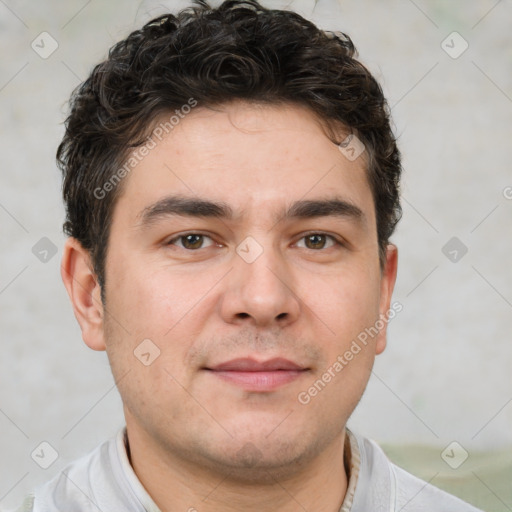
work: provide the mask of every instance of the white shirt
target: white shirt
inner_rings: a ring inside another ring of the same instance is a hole
[[[47,483],[39,487],[26,500],[18,512],[161,512],[135,475],[128,458],[126,447],[126,429],[121,429],[115,438],[108,440],[89,454],[68,465],[63,471]],[[483,512],[457,498],[417,478],[390,462],[380,447],[374,442],[351,432],[347,429],[346,454],[350,469],[347,491],[340,512]]]

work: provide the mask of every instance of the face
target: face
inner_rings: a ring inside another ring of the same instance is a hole
[[[278,468],[310,460],[342,438],[345,423],[364,391],[376,354],[385,348],[385,328],[355,351],[353,341],[388,311],[396,268],[396,252],[390,245],[384,270],[380,268],[373,200],[362,157],[350,162],[327,137],[316,117],[305,108],[294,106],[257,106],[238,102],[215,110],[195,108],[134,167],[123,183],[123,192],[114,210],[106,264],[106,301],[98,329],[84,329],[84,340],[95,349],[105,346],[124,404],[128,430],[153,443],[160,451],[221,471],[236,468]]]

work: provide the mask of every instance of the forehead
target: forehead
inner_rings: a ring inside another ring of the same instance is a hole
[[[372,210],[373,202],[366,174],[364,155],[351,162],[328,137],[325,128],[316,115],[307,108],[293,104],[273,105],[234,102],[212,109],[198,106],[171,125],[169,121],[172,114],[163,116],[156,122],[152,138],[147,146],[151,147],[123,179],[123,191],[115,210],[124,209],[135,216],[152,204],[168,195],[184,195],[192,197],[208,198],[228,204],[233,212],[233,218],[255,210],[262,217],[268,213],[274,217],[283,204],[296,200],[331,196],[342,197],[363,209]],[[346,134],[340,133],[338,138],[342,141]]]

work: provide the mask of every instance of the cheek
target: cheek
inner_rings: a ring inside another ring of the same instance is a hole
[[[316,281],[315,286],[310,288],[303,288],[301,294],[312,318],[325,329],[326,340],[333,340],[333,348],[340,350],[360,333],[375,323],[378,318],[380,297],[379,280],[374,276],[375,272],[372,268],[363,269],[359,271],[352,269],[342,270],[336,274]]]
[[[187,371],[187,356],[214,313],[216,296],[211,290],[220,277],[212,273],[202,276],[199,280],[197,271],[193,276],[190,272],[180,271],[160,265],[151,266],[148,262],[121,266],[113,272],[111,282],[115,292],[111,294],[107,307],[112,316],[107,344],[113,361],[117,366],[119,376],[129,369],[135,370],[134,376],[141,380],[141,386],[153,386],[155,390],[166,387],[171,375],[186,386],[190,377]],[[155,356],[155,370],[148,371],[135,357],[138,353],[149,353],[151,358]],[[139,375],[142,370],[146,371],[145,378]],[[156,371],[161,366],[161,373]],[[146,378],[151,375],[151,382]]]
[[[196,284],[193,279],[173,270],[156,267],[147,261],[135,260],[131,262],[125,261],[119,265],[111,272],[109,284],[111,289],[110,298],[110,307],[112,315],[122,320],[127,325],[127,329],[136,336],[161,338],[166,336],[191,309],[199,296]]]

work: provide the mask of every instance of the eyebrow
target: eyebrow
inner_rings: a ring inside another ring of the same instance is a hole
[[[235,217],[233,210],[227,203],[176,195],[166,197],[147,207],[140,212],[138,216],[140,227],[148,227],[154,223],[172,216],[181,216],[214,218],[230,220]],[[356,205],[344,199],[336,198],[308,200],[300,200],[293,203],[287,208],[283,215],[278,215],[276,221],[291,219],[301,219],[334,216],[349,219],[363,224],[366,219],[364,212]]]

